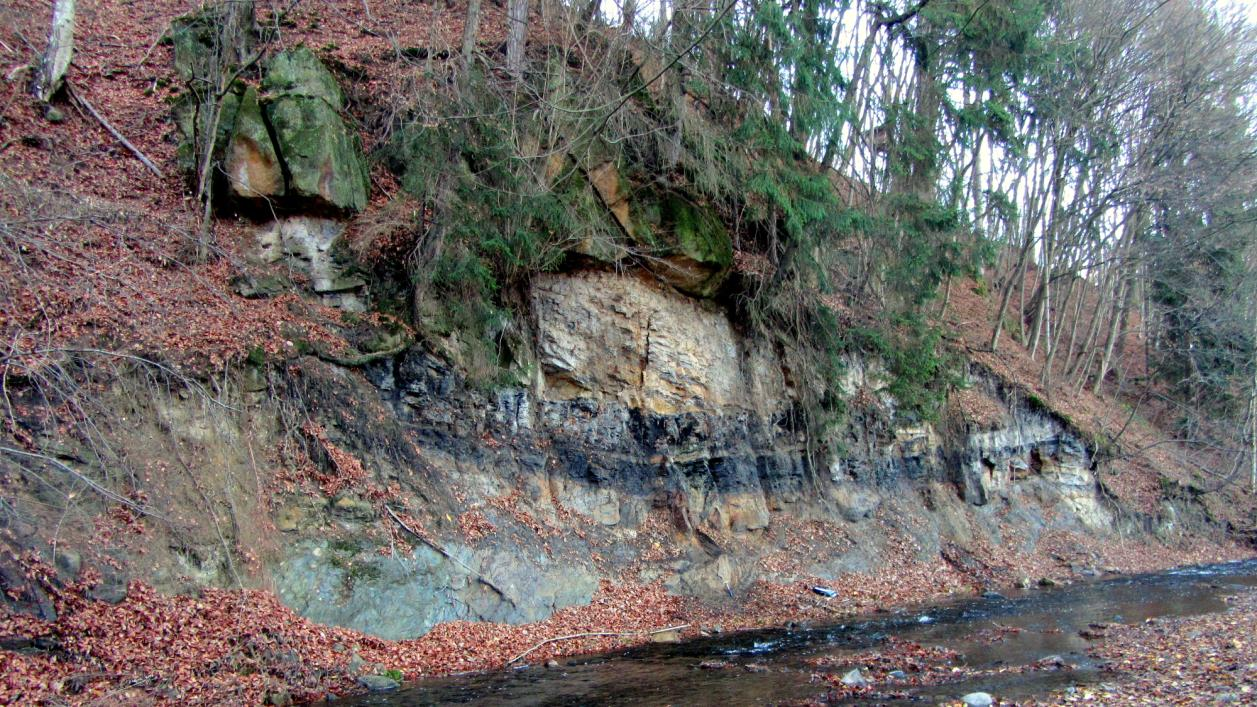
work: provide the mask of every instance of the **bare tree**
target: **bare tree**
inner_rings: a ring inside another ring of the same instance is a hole
[[[32,93],[37,100],[46,103],[60,90],[73,55],[73,37],[75,21],[75,0],[55,0],[48,45],[31,86]]]
[[[222,120],[227,96],[233,84],[243,71],[260,59],[262,50],[255,47],[256,25],[254,0],[225,0],[206,15],[214,21],[212,52],[200,68],[202,75],[194,76],[195,91],[199,98],[197,109],[199,144],[197,144],[197,195],[202,204],[202,220],[196,255],[196,260],[206,260],[209,256],[211,221],[213,210],[213,179],[216,162],[217,137]]]
[[[481,13],[481,0],[469,0],[466,13],[461,45],[462,59],[462,70],[464,77],[468,74],[475,50],[479,32]]]
[[[522,78],[525,48],[527,37],[530,0],[508,0],[507,9],[508,30],[506,60],[507,70],[514,78]]]

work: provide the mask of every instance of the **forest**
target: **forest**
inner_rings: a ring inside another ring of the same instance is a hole
[[[0,11],[0,481],[0,703],[292,704],[432,677],[680,638],[843,619],[901,605],[1253,557],[1257,530],[1257,17],[1246,5],[1205,0],[12,0]],[[1200,623],[1224,628],[1182,663],[1235,665],[1220,688],[1204,667],[1184,680],[1213,696],[1251,680],[1251,596]],[[1122,705],[1172,685],[1128,652],[1169,650],[1176,628],[1117,629],[1099,655],[1130,678],[1097,698]],[[836,659],[815,664],[820,703],[901,695],[854,682]],[[864,671],[885,681],[895,660],[956,661],[893,641]],[[1033,693],[1046,705],[1083,700],[1082,692]],[[944,678],[923,668],[915,687]]]

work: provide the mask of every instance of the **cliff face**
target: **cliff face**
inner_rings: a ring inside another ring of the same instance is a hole
[[[1087,447],[1057,420],[1000,395],[995,382],[976,376],[974,390],[1001,405],[1000,418],[984,426],[877,428],[875,409],[894,403],[883,396],[825,446],[844,450],[819,459],[794,419],[794,391],[771,348],[744,336],[722,310],[637,275],[582,271],[538,277],[531,290],[537,366],[530,387],[486,391],[469,387],[446,363],[419,348],[367,367],[362,375],[308,359],[300,367],[314,416],[325,424],[335,444],[356,455],[381,484],[397,483],[434,540],[418,544],[413,557],[391,556],[369,529],[394,522],[351,491],[323,503],[293,498],[279,513],[286,536],[273,567],[274,585],[283,601],[313,619],[391,637],[417,636],[444,619],[530,621],[590,599],[600,579],[663,582],[673,592],[713,600],[740,594],[758,580],[831,579],[849,571],[877,572],[892,562],[927,562],[991,546],[1029,553],[1054,530],[1103,537],[1114,531],[1114,518],[1101,500]],[[853,361],[850,385],[878,392],[874,366]],[[803,524],[829,541],[824,551],[801,547],[793,531]],[[482,519],[492,530],[473,529]]]
[[[293,48],[267,62],[260,87],[229,93],[229,114],[212,146],[225,162],[218,197],[267,223],[241,239],[246,263],[230,283],[237,295],[275,305],[253,317],[254,330],[276,333],[213,386],[227,404],[167,366],[106,373],[74,359],[115,441],[95,448],[96,430],[77,442],[32,415],[28,440],[62,471],[96,467],[129,470],[136,499],[108,495],[75,523],[80,536],[47,542],[26,520],[7,528],[20,548],[44,550],[66,583],[86,566],[103,568],[92,596],[115,603],[126,596],[128,579],[140,578],[167,592],[195,592],[207,586],[263,586],[305,617],[390,638],[413,637],[451,619],[529,622],[592,599],[601,582],[661,583],[672,592],[710,602],[741,602],[762,582],[872,582],[912,567],[938,592],[1034,571],[1027,557],[1048,553],[1088,569],[1100,561],[1070,542],[1107,539],[1128,527],[1121,510],[1102,494],[1090,448],[1069,426],[974,367],[964,397],[980,402],[980,417],[954,403],[938,424],[900,424],[879,361],[850,359],[843,391],[851,404],[845,427],[810,438],[799,415],[810,382],[786,366],[775,344],[756,338],[712,298],[735,288],[733,236],[701,195],[641,178],[633,184],[606,155],[582,167],[567,186],[604,221],[603,240],[564,244],[565,271],[533,274],[518,305],[527,375],[515,386],[487,388],[469,383],[436,343],[400,346],[408,333],[378,334],[367,355],[342,359],[323,350],[328,342],[350,343],[349,330],[381,324],[371,288],[402,292],[419,287],[414,280],[381,283],[352,264],[353,232],[377,216],[346,217],[369,206],[368,162],[343,115],[346,95],[313,52]],[[61,532],[50,485],[24,479],[31,517]],[[413,237],[422,208],[388,225]],[[52,404],[35,387],[24,391],[26,409]],[[175,116],[190,139],[189,104],[178,103]]]

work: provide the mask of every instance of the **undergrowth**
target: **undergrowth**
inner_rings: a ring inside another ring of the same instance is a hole
[[[448,352],[481,386],[518,381],[527,366],[528,333],[524,292],[534,274],[566,267],[650,268],[677,249],[679,224],[650,218],[651,207],[677,195],[722,222],[718,237],[732,241],[724,246],[768,264],[757,270],[733,268],[733,276],[712,293],[756,336],[775,342],[799,380],[809,427],[815,432],[841,421],[846,407],[840,385],[846,356],[857,353],[884,359],[900,413],[910,419],[934,419],[957,375],[953,359],[943,353],[939,332],[922,313],[946,277],[973,271],[982,254],[967,252],[951,234],[964,225],[958,212],[921,197],[852,204],[839,197],[840,178],[818,166],[781,120],[755,111],[713,112],[660,100],[671,88],[644,88],[612,114],[594,108],[602,98],[632,89],[641,72],[597,72],[572,67],[617,66],[629,61],[568,62],[553,57],[520,84],[474,71],[457,86],[428,89],[399,111],[377,156],[397,177],[404,193],[383,210],[394,215],[361,229],[357,253],[369,256],[391,311],[408,310],[419,333]],[[592,172],[610,163],[621,194],[630,204],[631,231],[613,217],[604,195],[590,183]],[[693,78],[684,89],[716,102],[720,89]],[[589,50],[615,56],[625,48],[611,45]],[[403,274],[405,290],[387,283]]]

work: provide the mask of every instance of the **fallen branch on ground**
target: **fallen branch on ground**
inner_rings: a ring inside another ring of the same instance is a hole
[[[449,560],[462,568],[475,577],[482,583],[497,593],[514,607],[515,602],[501,589],[482,574],[468,566],[443,547],[405,523],[386,503],[383,507],[392,518],[400,527]]]
[[[160,179],[164,179],[163,173],[144,153],[124,136],[88,102],[86,98],[78,94],[67,80],[65,87],[67,95],[76,103],[80,105],[94,118],[116,139],[126,148],[146,167]]]
[[[625,637],[650,636],[688,628],[691,625],[687,623],[648,631],[610,632],[587,632],[556,637],[544,640],[508,661],[506,665],[511,665],[545,645],[561,641],[589,637]]]

